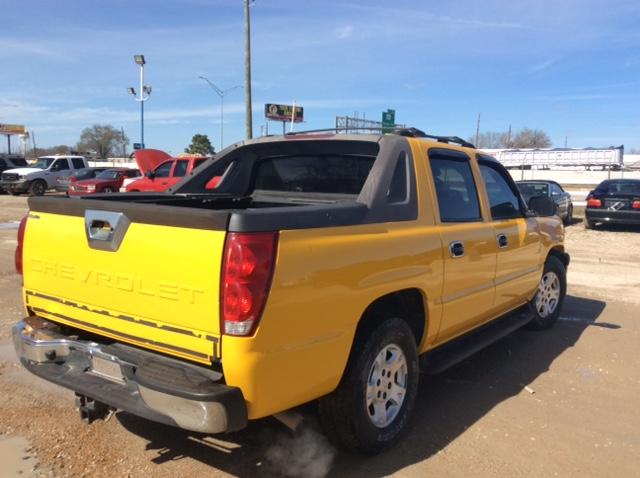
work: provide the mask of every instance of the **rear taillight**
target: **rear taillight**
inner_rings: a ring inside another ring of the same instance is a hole
[[[634,200],[632,203],[632,209],[640,209],[640,200]]]
[[[598,208],[602,207],[602,202],[600,199],[592,198],[588,198],[587,201],[587,207],[591,207]]]
[[[267,233],[229,233],[226,240],[222,266],[221,289],[221,328],[224,335],[247,336],[253,333],[260,319],[269,291],[274,268],[278,237],[276,231]]]
[[[15,252],[15,268],[17,273],[21,275],[23,274],[23,247],[25,231],[27,223],[28,216],[24,216],[19,225],[17,236],[17,244]]]

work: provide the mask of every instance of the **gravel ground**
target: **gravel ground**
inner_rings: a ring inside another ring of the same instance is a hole
[[[560,321],[552,331],[535,333],[520,330],[439,376],[422,378],[413,429],[400,445],[376,457],[366,458],[336,452],[313,427],[313,415],[309,413],[309,424],[293,436],[273,419],[258,420],[241,432],[222,436],[199,435],[152,423],[125,413],[88,425],[81,422],[74,410],[72,393],[31,376],[17,364],[9,338],[11,325],[22,316],[18,278],[12,270],[16,227],[0,228],[0,406],[0,476],[105,477],[250,476],[335,477],[409,476],[481,477],[508,476],[636,476],[640,467],[640,416],[637,412],[637,398],[640,391],[639,315],[640,297],[640,230],[585,231],[579,222],[567,228],[567,248],[572,256],[569,278],[569,295]],[[25,198],[0,196],[0,223],[18,220],[25,212]]]

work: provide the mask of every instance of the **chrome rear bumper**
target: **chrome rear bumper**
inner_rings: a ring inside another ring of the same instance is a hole
[[[64,335],[58,325],[37,317],[28,317],[13,327],[13,339],[15,350],[23,365],[34,374],[112,407],[124,410],[151,420],[198,432],[218,433],[243,429],[247,422],[246,404],[240,389],[225,385],[219,372],[121,344],[101,344]]]

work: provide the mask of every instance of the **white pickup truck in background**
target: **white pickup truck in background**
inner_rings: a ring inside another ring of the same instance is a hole
[[[7,170],[1,173],[0,188],[13,195],[24,193],[28,193],[32,196],[41,196],[49,189],[54,188],[58,177],[70,170],[76,170],[89,167],[89,163],[83,156],[61,155],[56,155],[52,156],[45,156],[39,157],[37,161],[29,167],[20,168]]]

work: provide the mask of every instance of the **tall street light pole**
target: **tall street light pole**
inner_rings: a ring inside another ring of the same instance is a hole
[[[245,118],[246,138],[251,139],[253,135],[252,130],[252,104],[251,81],[251,63],[250,40],[250,3],[253,3],[253,0],[244,0],[245,26],[245,95],[246,109]]]
[[[243,87],[238,85],[232,87],[225,90],[222,90],[212,83],[208,78],[203,76],[198,77],[206,82],[207,82],[212,89],[220,98],[220,152],[223,148],[223,144],[224,116],[224,97],[230,92]]]
[[[141,148],[145,149],[144,136],[144,103],[150,96],[152,89],[150,86],[144,84],[144,66],[146,62],[143,54],[134,55],[134,62],[140,66],[140,83],[137,97],[135,88],[131,87],[127,89],[130,94],[134,96],[136,101],[140,102],[141,110]]]

